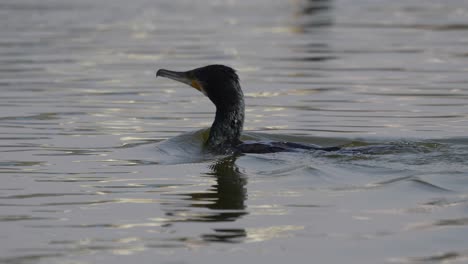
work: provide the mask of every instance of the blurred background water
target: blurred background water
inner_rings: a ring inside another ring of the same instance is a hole
[[[154,0],[79,0],[1,0],[0,9],[0,263],[200,263],[204,262],[249,263],[377,263],[462,263],[468,260],[468,81],[468,2],[461,0],[370,1],[366,0],[257,0],[247,1],[225,0],[176,1]],[[214,63],[228,64],[238,70],[246,98],[246,138],[287,140],[324,145],[341,145],[366,151],[337,153],[303,152],[224,157],[199,155],[205,126],[210,127],[215,107],[194,89],[163,79],[154,80],[157,68],[186,70]]]

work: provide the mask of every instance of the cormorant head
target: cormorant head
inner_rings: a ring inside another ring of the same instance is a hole
[[[225,109],[229,109],[232,107],[237,107],[237,104],[242,103],[243,105],[243,96],[241,88],[239,84],[239,79],[234,69],[223,65],[211,65],[184,72],[179,72],[162,69],[157,71],[156,76],[166,77],[189,85],[203,93],[215,104],[217,108]]]

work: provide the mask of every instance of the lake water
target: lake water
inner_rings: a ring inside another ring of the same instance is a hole
[[[463,263],[468,261],[468,5],[464,0],[437,1],[301,0],[208,0],[202,1],[124,0],[2,0],[0,10],[0,263],[16,264],[31,263],[353,263]],[[211,102],[191,87],[165,79],[155,79],[156,69],[187,70],[213,63],[227,64],[237,69],[246,98],[245,139],[284,140],[328,146],[343,145],[346,150],[333,153],[305,151],[225,157],[203,153],[201,145],[215,113]]]

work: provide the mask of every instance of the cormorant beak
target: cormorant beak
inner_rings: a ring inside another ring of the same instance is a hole
[[[205,91],[200,83],[194,75],[192,71],[183,72],[179,72],[162,69],[159,69],[156,74],[156,77],[161,76],[161,77],[165,77],[176,81],[184,83],[193,87],[199,91],[206,95],[206,91]]]

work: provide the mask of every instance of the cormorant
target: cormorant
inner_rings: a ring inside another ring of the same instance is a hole
[[[241,142],[240,137],[243,129],[245,108],[243,92],[239,83],[239,78],[234,69],[223,65],[210,65],[183,72],[179,72],[162,69],[157,71],[156,76],[164,77],[187,84],[201,92],[209,98],[216,107],[216,112],[215,119],[210,130],[208,139],[206,143],[210,149],[220,153],[267,153],[287,151],[293,151],[297,149],[333,151],[339,150],[339,147],[329,147],[323,148],[318,146],[287,142]]]

